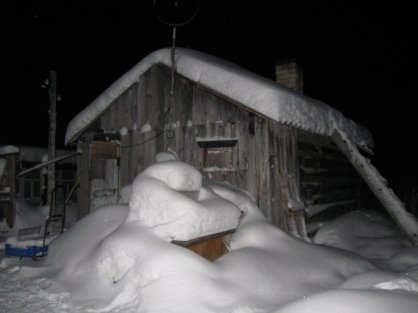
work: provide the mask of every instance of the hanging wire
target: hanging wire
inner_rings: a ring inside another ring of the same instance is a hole
[[[154,136],[147,139],[141,142],[135,144],[127,145],[122,145],[119,147],[124,148],[128,148],[132,147],[139,146],[143,145],[157,138],[168,131],[167,129],[166,129],[159,132],[155,135]]]
[[[169,107],[165,113],[166,127],[166,134],[167,138],[172,138],[174,134],[173,126],[174,102],[175,72],[176,72],[175,51],[176,47],[176,33],[177,27],[183,26],[191,22],[196,16],[199,10],[199,0],[195,0],[195,6],[192,5],[186,1],[172,0],[167,2],[167,0],[162,1],[154,0],[154,9],[156,17],[163,23],[168,26],[173,27],[172,35],[171,58],[171,86],[169,95],[170,97]],[[162,17],[158,9],[168,9],[173,15],[172,17],[166,16]],[[180,14],[182,13],[191,13],[189,17]],[[183,20],[176,20],[178,13]],[[167,4],[172,6],[164,8]],[[182,9],[185,12],[181,12]]]
[[[159,137],[163,134],[167,133],[169,130],[167,129],[163,129],[165,130],[160,130],[158,133],[151,137],[140,142],[129,145],[123,146],[122,145],[119,147],[124,148],[129,148],[134,147],[141,146],[152,140],[153,140]]]
[[[172,37],[171,58],[171,79],[170,98],[170,102],[167,114],[167,120],[168,128],[167,135],[166,133],[167,138],[171,138],[174,136],[173,125],[172,126],[173,121],[174,95],[175,74],[176,70],[175,64],[175,50],[176,32],[176,28],[174,25],[173,30]]]

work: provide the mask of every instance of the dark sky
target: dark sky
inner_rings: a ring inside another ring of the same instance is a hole
[[[273,79],[275,61],[293,56],[304,66],[305,94],[323,101],[343,112],[348,117],[368,127],[375,134],[377,162],[413,162],[416,155],[418,119],[414,112],[416,104],[415,94],[418,89],[418,48],[418,22],[411,1],[380,1],[373,4],[369,1],[267,1],[230,1],[200,0],[200,8],[197,17],[189,24],[177,30],[177,45],[207,52],[239,64],[255,72]],[[1,4],[1,36],[0,55],[2,76],[1,125],[0,143],[9,144],[48,145],[48,94],[41,86],[52,68],[58,72],[58,87],[62,100],[58,105],[58,145],[63,146],[63,137],[67,122],[115,80],[149,53],[171,44],[171,29],[163,24],[155,17],[152,0],[126,1],[99,4],[74,1],[14,1],[8,4]]]

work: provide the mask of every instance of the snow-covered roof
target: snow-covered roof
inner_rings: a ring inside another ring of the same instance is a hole
[[[241,104],[251,110],[282,124],[292,125],[297,128],[322,135],[330,136],[336,127],[348,134],[349,138],[359,146],[373,148],[373,139],[371,133],[365,128],[346,118],[338,111],[324,103],[295,92],[272,81],[219,58],[200,52],[179,47],[176,51],[176,71],[183,76]],[[71,120],[68,126],[65,138],[66,145],[73,142],[80,134],[86,128],[118,97],[133,84],[138,81],[142,74],[155,64],[163,64],[171,67],[171,51],[168,47],[151,53],[111,85],[88,106]]]
[[[27,146],[0,146],[0,155],[4,154],[15,153],[19,153],[19,157],[20,161],[24,161],[36,163],[45,162],[48,157],[48,148],[41,147]],[[56,151],[56,156],[59,157],[63,156],[75,151],[76,150],[58,149]],[[67,163],[74,163],[76,162],[75,158],[63,160],[60,162]]]
[[[0,155],[3,155],[15,153],[19,153],[19,148],[15,147],[16,146],[6,145],[8,146],[4,146],[0,147]]]

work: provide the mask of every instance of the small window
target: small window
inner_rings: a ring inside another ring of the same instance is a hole
[[[204,148],[204,166],[205,170],[211,169],[216,170],[231,170],[233,167],[233,152],[232,147],[223,147],[219,148]]]
[[[235,161],[237,157],[237,151],[238,147],[237,144],[238,140],[235,138],[221,138],[218,140],[212,140],[212,138],[207,138],[209,139],[197,141],[198,145],[202,148],[202,171],[204,176],[215,181],[227,181],[232,183],[235,171]]]

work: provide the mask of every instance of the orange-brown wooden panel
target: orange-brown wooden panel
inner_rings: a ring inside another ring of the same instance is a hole
[[[226,249],[224,243],[229,237],[229,235],[225,235],[223,236],[217,237],[205,240],[191,245],[186,248],[193,251],[210,261],[214,261],[226,253]]]
[[[186,242],[178,241],[173,241],[173,243],[186,248],[196,253],[210,261],[214,261],[223,255],[227,252],[224,242],[228,242],[230,238],[230,233],[234,231],[225,232],[209,236],[200,238]]]
[[[93,141],[90,145],[90,151],[91,159],[116,159],[117,157],[117,144],[112,142]]]

